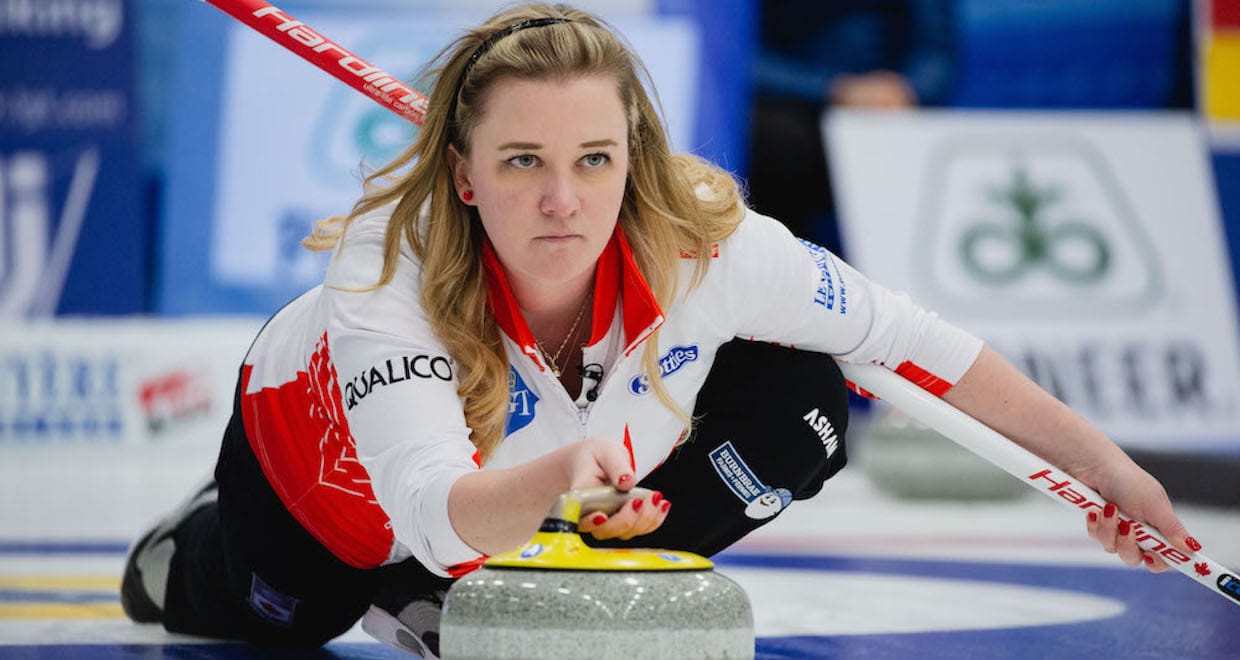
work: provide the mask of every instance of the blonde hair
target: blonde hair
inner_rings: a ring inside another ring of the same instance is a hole
[[[485,461],[503,438],[509,398],[508,363],[500,331],[487,306],[487,285],[480,257],[485,231],[455,194],[447,154],[450,145],[467,155],[471,133],[486,111],[487,92],[497,81],[512,77],[529,80],[597,75],[614,76],[628,121],[630,168],[619,220],[639,267],[660,305],[667,310],[677,289],[681,255],[697,255],[691,286],[698,283],[709,265],[714,244],[731,233],[745,213],[737,184],[728,173],[692,155],[670,153],[662,123],[640,80],[650,78],[641,63],[604,22],[590,14],[562,5],[531,4],[503,11],[447,46],[431,63],[421,80],[435,77],[425,121],[413,144],[392,162],[366,177],[366,191],[347,217],[323,220],[302,244],[315,251],[335,248],[353,218],[396,201],[385,237],[384,264],[378,286],[386,285],[395,275],[402,243],[406,241],[421,262],[421,303],[428,312],[432,328],[456,362],[460,395],[473,442]],[[671,399],[660,378],[657,332],[647,339],[641,366],[659,400],[690,426],[690,416]],[[562,22],[514,31],[479,50],[489,37],[519,22],[542,18],[563,18]]]

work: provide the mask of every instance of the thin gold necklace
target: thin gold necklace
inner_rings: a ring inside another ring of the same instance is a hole
[[[535,338],[536,344],[542,353],[547,362],[554,376],[558,379],[561,375],[561,371],[558,365],[560,359],[566,347],[575,336],[580,322],[584,315],[584,311],[589,305],[592,295],[592,289],[587,295],[581,306],[573,323],[561,344],[558,348],[553,357],[540,342]]]

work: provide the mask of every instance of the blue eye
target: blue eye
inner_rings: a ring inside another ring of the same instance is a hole
[[[530,154],[522,154],[511,158],[506,162],[515,167],[521,169],[528,169],[534,167],[537,163],[537,157]]]
[[[590,168],[598,168],[610,161],[609,155],[604,153],[595,153],[584,156],[582,159],[585,165]]]

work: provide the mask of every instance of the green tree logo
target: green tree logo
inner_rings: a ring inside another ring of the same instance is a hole
[[[1008,319],[1140,315],[1151,309],[1165,294],[1160,258],[1131,202],[1105,158],[1087,139],[1064,132],[1041,135],[949,136],[931,150],[921,188],[918,218],[910,263],[918,290],[929,306],[947,312]]]
[[[1012,168],[1010,181],[1003,185],[989,187],[987,198],[1002,209],[1011,211],[1014,222],[983,220],[967,228],[959,240],[960,258],[966,269],[979,281],[996,284],[1008,284],[1024,276],[1030,268],[1044,267],[1054,276],[1064,281],[1085,286],[1097,282],[1106,275],[1110,262],[1110,249],[1100,233],[1084,220],[1067,219],[1050,225],[1045,221],[1046,211],[1062,200],[1062,187],[1054,185],[1038,187],[1031,181],[1027,168],[1019,163]]]

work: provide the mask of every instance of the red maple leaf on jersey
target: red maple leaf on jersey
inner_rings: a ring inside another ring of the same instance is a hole
[[[1211,574],[1211,571],[1208,566],[1204,561],[1200,563],[1195,563],[1194,568],[1198,575],[1203,576],[1207,576]]]
[[[369,476],[357,458],[356,445],[350,433],[345,417],[339,382],[330,353],[325,332],[316,344],[316,351],[310,358],[307,370],[307,390],[306,399],[309,403],[309,414],[323,431],[319,438],[320,462],[319,483],[377,505],[370,483]]]

